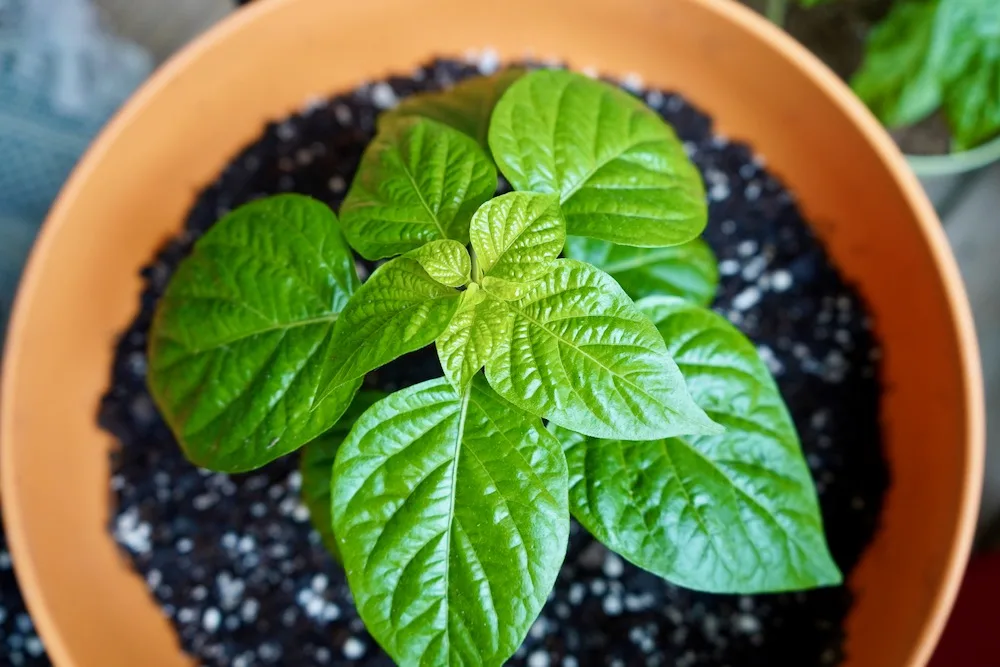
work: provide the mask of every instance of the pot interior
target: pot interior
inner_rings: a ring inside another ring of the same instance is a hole
[[[678,90],[713,116],[720,131],[751,144],[794,192],[837,264],[868,301],[883,348],[883,427],[892,480],[879,534],[850,583],[858,598],[847,627],[849,667],[919,666],[928,658],[954,596],[973,531],[982,465],[982,401],[973,328],[958,275],[932,210],[888,137],[845,89],[804,50],[736,4],[702,0],[561,0],[545,3],[511,0],[502,7],[451,0],[377,0],[364,4],[315,0],[270,0],[239,12],[165,66],[111,124],[77,170],[52,212],[28,267],[9,334],[3,390],[2,475],[5,520],[20,581],[47,646],[57,664],[178,666],[188,663],[141,580],[127,567],[107,531],[110,438],[96,424],[97,403],[107,386],[115,337],[135,314],[140,285],[137,272],[177,230],[196,194],[269,120],[283,117],[315,95],[352,88],[364,80],[410,68],[435,56],[491,47],[507,60],[534,54],[623,77],[635,73],[650,85]]]

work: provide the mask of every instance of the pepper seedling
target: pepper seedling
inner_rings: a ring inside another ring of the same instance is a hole
[[[835,585],[842,579],[826,545],[815,491],[787,408],[753,344],[707,307],[718,279],[713,256],[699,237],[708,219],[703,183],[671,128],[642,102],[614,86],[565,71],[538,70],[470,80],[448,91],[414,97],[383,117],[337,217],[327,206],[304,196],[284,195],[252,202],[228,214],[201,238],[168,285],[151,328],[149,384],[157,404],[192,463],[222,472],[248,471],[305,446],[302,462],[304,498],[328,547],[342,563],[362,619],[372,635],[400,665],[500,665],[517,649],[546,600],[565,556],[571,514],[595,537],[629,561],[680,585],[707,591],[750,593]],[[408,352],[435,345],[444,376],[385,395],[357,391],[365,375]],[[369,260],[385,260],[362,285],[351,249]],[[496,197],[498,168],[514,191]]]

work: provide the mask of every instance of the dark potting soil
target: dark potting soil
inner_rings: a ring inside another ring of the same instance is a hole
[[[15,577],[5,535],[0,528],[0,664],[15,667],[49,667],[51,664],[27,610]]]
[[[488,54],[473,64],[439,60],[413,73],[310,104],[300,113],[266,128],[261,138],[236,156],[217,181],[201,192],[180,235],[169,243],[143,272],[146,283],[137,317],[118,343],[111,386],[100,410],[100,423],[121,441],[111,482],[117,502],[110,528],[176,629],[181,645],[204,665],[240,667],[259,665],[392,664],[365,631],[353,606],[343,574],[325,552],[298,496],[297,456],[289,456],[251,474],[228,475],[199,470],[187,462],[153,404],[145,386],[147,332],[157,299],[194,240],[228,210],[257,197],[291,191],[308,194],[338,208],[374,127],[375,115],[409,93],[438,88],[497,66]],[[630,88],[673,125],[706,179],[711,219],[705,236],[718,255],[722,280],[715,306],[753,339],[774,373],[791,410],[818,487],[829,540],[837,563],[849,574],[875,531],[887,481],[879,428],[878,349],[861,299],[841,277],[801,216],[794,199],[747,146],[713,134],[711,120],[675,93],[640,89],[633,80]],[[851,593],[843,587],[800,593],[751,596],[710,595],[677,588],[613,555],[574,525],[569,552],[551,599],[510,664],[527,666],[632,665],[758,667],[833,665],[842,660],[842,622],[851,604]],[[366,380],[388,391],[441,374],[432,350],[407,356]]]

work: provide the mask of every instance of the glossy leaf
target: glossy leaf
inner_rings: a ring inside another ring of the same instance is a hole
[[[444,285],[457,288],[469,284],[471,269],[471,260],[466,247],[457,241],[449,240],[436,240],[429,243],[407,253],[407,257],[415,259],[432,278]]]
[[[349,404],[361,380],[345,383],[316,400],[323,360],[335,357],[339,349],[331,346],[335,321],[358,284],[353,257],[340,234],[335,216],[325,205],[300,195],[285,195],[245,205],[224,217],[198,241],[191,256],[182,262],[159,304],[150,335],[148,384],[158,407],[189,458],[194,464],[229,473],[254,469],[296,449],[330,428]]]
[[[491,116],[496,103],[511,84],[524,74],[523,68],[508,68],[489,76],[479,76],[467,79],[445,90],[429,93],[419,93],[403,99],[398,106],[382,115],[378,121],[381,128],[402,118],[418,116],[435,120],[462,132],[475,140],[488,153],[488,131]]]
[[[435,281],[415,259],[400,256],[379,267],[360,288],[341,314],[336,326],[332,344],[339,356],[327,367],[325,392],[334,392],[398,357],[432,343],[444,330],[457,310],[462,293]]]
[[[372,390],[362,390],[356,394],[350,406],[331,429],[303,447],[300,462],[301,484],[301,499],[308,509],[312,525],[323,540],[324,545],[337,562],[342,561],[333,531],[331,509],[331,482],[335,458],[341,444],[350,431],[358,417],[376,402],[385,397],[384,393]]]
[[[457,390],[462,391],[483,366],[486,360],[495,353],[500,336],[513,314],[504,304],[489,296],[474,283],[463,295],[463,302],[453,319],[438,338],[436,343],[439,359],[445,376]]]
[[[685,587],[715,592],[750,593],[803,589],[840,583],[841,576],[827,549],[816,494],[793,424],[775,384],[753,345],[719,315],[677,298],[651,298],[638,304],[657,324],[699,404],[728,431],[717,435],[677,437],[644,442],[589,439],[565,430],[558,431],[569,461],[571,510],[583,526],[612,549],[639,566]]]
[[[337,455],[333,486],[333,519],[348,579],[361,617],[370,633],[399,665],[500,665],[517,649],[545,602],[566,552],[569,525],[565,461],[557,441],[533,418],[501,400],[480,377],[461,396],[442,378],[404,389],[378,403],[360,418]]]
[[[497,105],[491,123],[489,141],[497,165],[515,190],[558,194],[569,234],[596,238],[632,246],[655,247],[681,244],[697,237],[706,226],[707,206],[701,176],[686,155],[674,132],[659,116],[640,101],[614,86],[565,71],[541,70],[526,74],[511,86]]]
[[[353,248],[366,258],[372,260],[406,252],[433,240],[452,239],[467,245],[469,221],[476,209],[494,194],[497,184],[495,169],[490,159],[472,139],[460,132],[435,121],[418,117],[391,124],[373,140],[364,153],[355,178],[341,208],[341,217],[347,238]]]
[[[699,239],[677,246],[651,249],[617,245],[604,241],[579,237],[568,237],[564,254],[570,258],[586,262],[595,266],[613,277],[631,298],[638,299],[649,296],[679,296],[701,305],[708,305],[714,298],[718,284],[718,272],[716,258],[707,244]]]
[[[505,294],[516,293],[519,288],[541,277],[551,269],[552,261],[557,258],[565,242],[565,224],[561,215],[557,196],[514,192],[493,199],[482,206],[473,217],[470,228],[471,244],[476,255],[483,288],[492,293]]]
[[[691,399],[684,382],[659,333],[609,275],[581,262],[560,258],[548,275],[531,285],[526,297],[506,304],[513,314],[501,335],[496,352],[485,362],[486,377],[498,394],[523,409],[565,427],[596,437],[614,437],[642,440],[691,433],[708,433],[720,430]]]

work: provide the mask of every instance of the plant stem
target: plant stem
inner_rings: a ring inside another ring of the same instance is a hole
[[[771,22],[780,27],[784,28],[787,11],[787,0],[766,0],[765,15]]]

